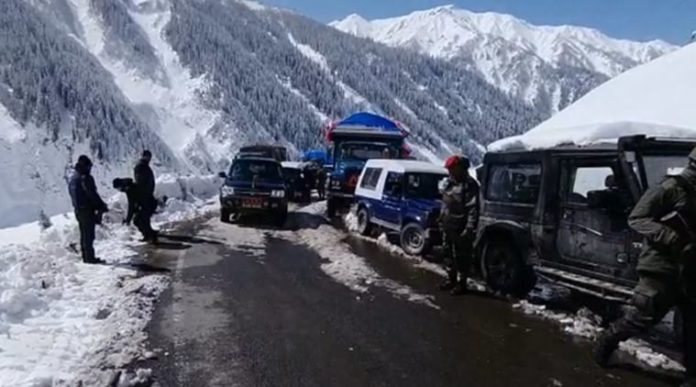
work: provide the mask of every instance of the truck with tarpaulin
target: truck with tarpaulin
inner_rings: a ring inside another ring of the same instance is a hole
[[[358,179],[367,160],[372,159],[396,159],[407,158],[410,152],[404,141],[410,133],[399,123],[390,119],[371,113],[361,112],[352,115],[340,121],[331,123],[326,130],[326,139],[331,145],[330,149],[332,156],[332,170],[326,181],[327,211],[329,216],[335,216],[337,212],[348,209],[353,202],[354,194]]]

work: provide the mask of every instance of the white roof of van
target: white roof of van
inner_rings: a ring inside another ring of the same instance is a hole
[[[384,168],[393,171],[403,173],[430,173],[447,175],[448,171],[443,167],[429,162],[411,160],[391,159],[373,159],[368,160],[365,167],[378,168]]]
[[[282,167],[286,168],[301,169],[304,163],[305,162],[291,161],[285,161],[281,162]]]

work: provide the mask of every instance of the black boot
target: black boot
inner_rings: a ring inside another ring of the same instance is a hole
[[[612,355],[618,347],[620,341],[617,340],[611,332],[607,332],[600,336],[595,347],[593,356],[596,364],[603,368],[608,368],[610,359]]]
[[[453,289],[457,286],[457,282],[456,280],[448,279],[439,285],[440,290],[445,291],[449,291]]]
[[[465,281],[460,281],[454,288],[450,290],[450,294],[454,296],[463,295],[469,292]]]

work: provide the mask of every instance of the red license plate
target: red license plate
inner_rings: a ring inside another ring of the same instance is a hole
[[[263,208],[264,206],[264,200],[260,198],[244,198],[242,202],[243,207],[248,208]]]

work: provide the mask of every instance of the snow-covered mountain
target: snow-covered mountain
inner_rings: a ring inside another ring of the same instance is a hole
[[[336,28],[361,37],[365,37],[397,47],[409,47],[436,57],[452,60],[480,73],[486,80],[510,95],[521,98],[532,105],[547,112],[552,113],[562,108],[599,84],[639,64],[645,63],[675,49],[672,45],[662,41],[654,41],[643,43],[611,38],[594,29],[570,26],[536,26],[509,15],[494,13],[475,13],[449,5],[412,13],[402,17],[369,21],[356,14],[330,24]]]
[[[158,160],[158,172],[214,172],[226,167],[237,148],[251,142],[277,142],[288,146],[292,152],[323,145],[322,128],[328,119],[337,119],[357,110],[369,110],[395,118],[411,129],[414,148],[427,158],[460,151],[479,158],[483,146],[501,137],[519,133],[544,119],[542,114],[485,82],[478,74],[444,60],[358,38],[302,16],[246,0],[2,0],[0,6],[0,145],[7,150],[1,156],[0,180],[7,183],[0,188],[0,226],[36,219],[40,210],[52,214],[70,209],[64,179],[78,153],[88,153],[96,160],[97,177],[105,190],[113,177],[127,174],[142,148],[152,148]]]
[[[696,98],[696,74],[693,70],[693,65],[696,61],[696,44],[691,44],[674,52],[628,71],[605,83],[559,113],[521,136],[511,137],[492,144],[491,150],[499,150],[513,147],[536,148],[549,147],[564,143],[586,144],[591,142],[612,140],[624,135],[641,134],[696,139],[696,111],[693,107],[693,102]]]

